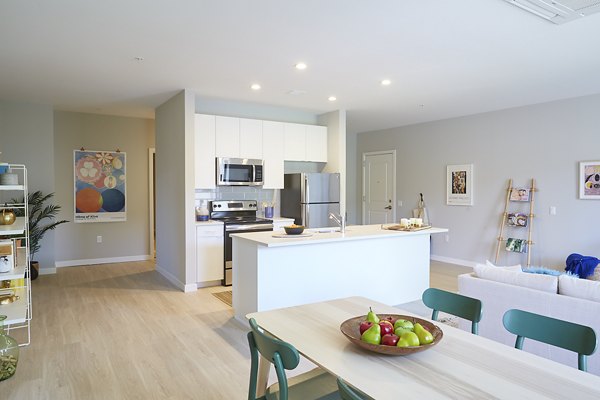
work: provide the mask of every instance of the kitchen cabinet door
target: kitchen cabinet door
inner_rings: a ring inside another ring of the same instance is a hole
[[[306,125],[305,141],[306,147],[306,161],[323,162],[327,162],[328,149],[327,134],[327,127],[324,126]]]
[[[203,282],[218,281],[223,279],[224,269],[223,265],[224,261],[224,248],[223,225],[212,225],[210,226],[197,226],[196,231],[197,259],[197,282]]]
[[[240,142],[239,138],[240,130],[240,122],[239,118],[216,116],[215,119],[216,147],[216,157],[229,157],[238,158],[240,153]]]
[[[306,157],[306,125],[291,123],[284,123],[284,159],[290,161],[305,161]]]
[[[282,189],[284,186],[284,124],[280,122],[267,121],[263,121],[263,143],[264,177],[263,189]]]
[[[252,119],[240,119],[239,138],[240,147],[239,156],[240,158],[259,159],[263,159],[263,121]]]
[[[215,115],[195,114],[195,188],[200,189],[211,189],[216,187],[215,170],[216,166],[215,159]]]

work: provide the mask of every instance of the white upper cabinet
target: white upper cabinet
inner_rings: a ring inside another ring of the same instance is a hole
[[[327,162],[328,147],[327,136],[327,127],[323,126],[307,125],[305,134],[306,140],[306,161]]]
[[[263,188],[268,189],[282,189],[284,186],[284,124],[280,122],[267,121],[263,121],[262,141],[264,165],[264,183]]]
[[[263,121],[251,119],[240,119],[239,126],[239,158],[259,159],[263,159]]]
[[[216,140],[216,157],[240,157],[240,140],[239,136],[240,132],[240,119],[231,117],[216,116],[216,124],[215,128]]]
[[[291,123],[284,123],[284,159],[290,161],[306,161],[306,125]]]
[[[215,170],[216,166],[215,159],[215,116],[211,115],[195,114],[195,187],[199,189],[208,189],[215,188]]]

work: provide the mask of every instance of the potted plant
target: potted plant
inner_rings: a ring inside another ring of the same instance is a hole
[[[31,279],[36,279],[39,271],[39,262],[33,260],[35,255],[40,249],[42,237],[50,230],[54,230],[59,225],[68,222],[68,220],[54,221],[57,215],[61,209],[60,205],[49,204],[45,205],[44,203],[50,200],[54,196],[54,192],[45,195],[40,191],[36,191],[28,194],[29,226],[29,243]],[[19,208],[17,216],[24,216],[24,210]]]

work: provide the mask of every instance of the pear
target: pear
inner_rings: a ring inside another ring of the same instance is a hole
[[[381,342],[381,328],[378,324],[374,324],[361,335],[361,340],[367,343],[379,345]]]
[[[413,332],[411,331],[406,331],[408,332],[404,332],[400,338],[408,343],[408,346],[419,346],[419,339],[417,335]]]
[[[367,315],[367,321],[372,322],[375,324],[378,324],[380,320],[376,313],[372,311],[371,306]]]
[[[398,341],[396,346],[399,347],[409,347],[409,344],[405,339],[401,338]]]
[[[419,323],[415,323],[417,324],[414,324],[414,332],[417,336],[421,345],[432,343],[434,339],[432,334],[427,330]]]

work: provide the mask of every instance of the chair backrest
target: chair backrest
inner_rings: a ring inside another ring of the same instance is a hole
[[[353,390],[339,377],[337,379],[337,383],[339,391],[340,396],[342,400],[365,400],[365,398],[360,396]]]
[[[515,347],[522,350],[524,337],[539,341],[579,353],[578,354],[578,368],[583,371],[587,371],[587,360],[586,356],[593,354],[597,346],[597,340],[595,332],[591,327],[586,326],[516,309],[511,309],[506,312],[503,317],[503,324],[506,329],[517,336]]]
[[[267,360],[274,364],[279,384],[279,400],[288,400],[288,387],[285,369],[290,370],[295,368],[299,365],[300,357],[298,351],[292,345],[274,338],[264,333],[252,317],[249,322],[252,330],[247,334],[251,356],[251,368],[248,400],[256,400],[256,393],[258,376],[259,360],[259,353]]]
[[[472,322],[472,328],[471,330],[473,334],[478,334],[478,324],[482,317],[482,304],[480,300],[450,292],[434,288],[427,288],[424,292],[422,296],[423,303],[428,307],[433,309],[432,315],[432,319],[437,321],[439,310],[468,320]]]

